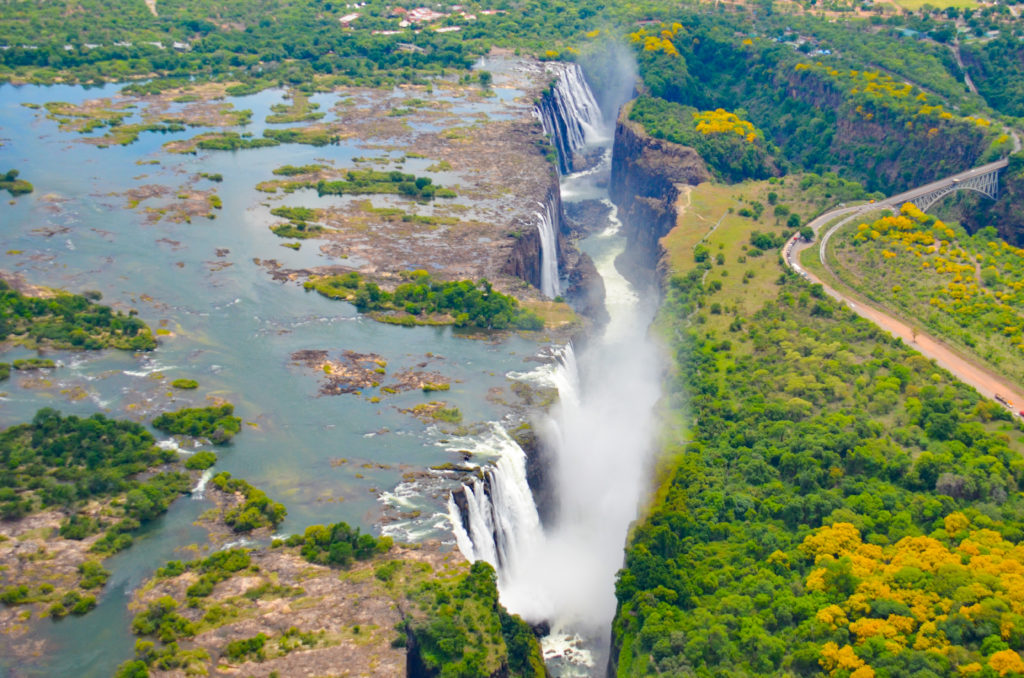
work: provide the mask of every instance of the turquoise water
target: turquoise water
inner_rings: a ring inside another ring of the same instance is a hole
[[[402,483],[404,474],[461,458],[445,448],[444,434],[397,410],[441,397],[460,408],[467,423],[500,420],[507,408],[486,398],[490,388],[507,387],[506,372],[527,369],[538,343],[515,336],[492,340],[462,338],[449,328],[399,328],[361,318],[351,306],[306,292],[295,282],[278,283],[253,259],[275,259],[286,269],[348,262],[329,260],[310,242],[296,253],[266,228],[271,221],[266,195],[254,190],[279,165],[327,161],[346,168],[355,156],[381,156],[355,141],[319,148],[299,145],[183,156],[164,153],[162,143],[202,133],[203,127],[172,134],[144,133],[136,143],[102,149],[78,141],[80,135],[58,131],[56,123],[21,105],[56,100],[74,102],[113,95],[118,87],[0,87],[0,171],[13,167],[35,185],[35,193],[0,203],[0,269],[20,273],[32,284],[102,292],[104,302],[123,310],[136,309],[149,326],[172,331],[152,354],[48,351],[62,366],[46,375],[15,375],[1,386],[0,427],[24,421],[43,405],[78,414],[101,412],[146,422],[161,411],[204,404],[207,395],[230,400],[247,425],[231,445],[218,449],[217,469],[245,478],[290,509],[281,533],[300,531],[310,524],[344,521],[378,533],[387,497],[398,488],[403,507],[423,510],[420,519],[387,527],[400,538],[449,537],[438,496],[445,479],[428,479],[424,487]],[[181,547],[204,540],[205,532],[191,524],[210,504],[184,497],[140,536],[133,548],[107,561],[113,575],[96,610],[82,618],[39,622],[35,631],[50,641],[44,656],[25,666],[0,657],[0,676],[106,676],[133,651],[126,602],[134,588]],[[290,359],[292,352],[308,349],[380,353],[392,373],[421,364],[452,379],[452,391],[430,397],[417,391],[385,396],[376,404],[356,395],[318,397],[319,376]],[[193,182],[198,189],[215,188],[224,205],[213,220],[149,223],[142,208],[172,202],[180,187]],[[238,109],[253,109],[253,123],[245,129],[259,136],[270,106],[282,100],[282,92],[273,90],[231,100]],[[507,115],[517,91],[499,88],[499,96],[486,103],[459,103],[459,111]],[[170,187],[171,194],[128,210],[124,190],[150,184]],[[200,381],[195,392],[173,391],[168,382],[181,376]],[[222,173],[223,184],[193,179],[199,171]],[[5,361],[35,353],[14,348],[0,356]],[[336,95],[317,95],[322,110],[329,112]],[[426,160],[414,169],[425,173]]]

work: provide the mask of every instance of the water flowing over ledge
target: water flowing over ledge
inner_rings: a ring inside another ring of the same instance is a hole
[[[574,171],[574,153],[585,146],[601,144],[607,140],[607,135],[603,129],[601,111],[579,65],[573,63],[552,65],[557,71],[557,76],[549,93],[545,94],[534,109],[534,114],[541,122],[546,133],[558,150],[559,168],[563,175]]]
[[[587,676],[603,665],[615,609],[614,578],[621,565],[626,534],[647,490],[654,425],[653,407],[660,396],[660,366],[657,350],[646,335],[657,301],[641,294],[614,266],[626,246],[615,206],[608,201],[606,188],[611,159],[606,155],[600,167],[561,177],[562,201],[598,201],[607,207],[608,228],[580,242],[604,280],[609,323],[578,355],[570,343],[555,352],[555,360],[528,373],[509,374],[513,378],[558,389],[558,402],[533,425],[550,464],[545,472],[552,487],[552,512],[542,525],[527,480],[526,453],[497,425],[489,438],[488,452],[497,458],[473,480],[451,494],[448,507],[457,545],[470,560],[483,559],[497,567],[502,604],[534,624],[546,625],[550,632],[542,642],[549,668],[556,676]],[[593,100],[592,94],[572,98],[555,94],[565,87],[586,86],[576,65],[563,70],[549,99],[559,121],[563,110],[573,111],[566,125],[544,122],[558,144],[587,143],[587,120],[600,121],[600,110],[590,114],[588,105],[569,109],[570,101]],[[548,296],[558,288],[543,287]]]
[[[556,227],[558,220],[557,207],[553,205],[553,201],[549,200],[546,204],[540,204],[543,211],[537,214],[539,231],[541,238],[541,292],[550,299],[560,295],[560,285],[559,262]]]

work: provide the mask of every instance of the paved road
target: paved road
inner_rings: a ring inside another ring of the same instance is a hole
[[[799,262],[800,253],[812,245],[796,235],[784,246],[783,255],[785,263],[793,270],[812,282],[822,284],[827,293],[859,315],[899,338],[990,399],[998,395],[1010,401],[1014,412],[1024,409],[1024,392],[993,371],[972,362],[936,338],[915,330],[886,311],[854,295],[838,291],[801,266]],[[1006,166],[1006,160],[1001,160],[877,202],[844,207],[824,213],[808,224],[817,236],[825,225],[840,217],[819,239],[819,260],[829,270],[825,255],[828,240],[840,227],[875,210],[897,206],[951,182],[996,168]]]

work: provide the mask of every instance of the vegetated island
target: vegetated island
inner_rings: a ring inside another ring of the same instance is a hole
[[[33,618],[83,614],[92,609],[108,574],[101,564],[101,560],[132,545],[132,532],[165,512],[173,500],[190,489],[194,476],[182,469],[177,453],[157,447],[151,434],[138,423],[110,419],[99,413],[83,419],[46,408],[39,410],[30,423],[11,426],[0,434],[0,457],[4,470],[0,475],[0,600],[0,626],[6,634],[24,634]]]
[[[545,323],[535,312],[522,308],[514,297],[497,292],[486,279],[475,283],[471,281],[447,282],[435,281],[426,270],[408,271],[403,277],[409,281],[398,285],[390,292],[383,289],[376,283],[364,280],[360,274],[353,272],[342,275],[315,277],[305,283],[305,287],[329,298],[350,301],[362,312],[367,312],[380,321],[408,326],[434,324],[500,330],[507,329],[542,330]]]
[[[216,454],[204,449],[186,457],[157,445],[152,435],[139,423],[110,419],[99,413],[83,418],[46,408],[39,410],[30,423],[11,426],[0,434],[0,519],[0,631],[9,638],[32,633],[34,620],[84,614],[93,609],[109,575],[101,561],[131,546],[134,532],[166,511],[175,498],[190,492],[201,472],[216,464]],[[285,507],[245,481],[222,472],[212,478],[206,491],[216,506],[206,519],[216,537],[249,533],[267,538],[286,516]],[[170,427],[196,432],[196,436],[218,438],[218,431],[233,430],[238,421],[230,405],[207,408],[194,408],[173,414]]]
[[[101,297],[98,292],[90,292],[80,295],[54,290],[34,288],[32,296],[21,292],[14,285],[27,288],[11,277],[0,277],[0,341],[8,341],[29,346],[48,346],[53,348],[93,350],[107,348],[144,351],[156,348],[156,342],[148,326],[131,313],[125,314],[97,303]]]
[[[175,412],[161,414],[153,422],[154,428],[173,435],[185,435],[195,438],[205,438],[218,445],[228,443],[241,429],[241,419],[234,415],[234,406],[228,402],[220,405],[200,408],[184,408]]]
[[[15,169],[11,169],[0,176],[0,190],[7,190],[12,197],[16,197],[22,195],[33,192],[34,188],[30,182],[18,178],[20,173]]]
[[[234,151],[276,146],[291,143],[315,146],[324,146],[338,143],[341,137],[325,128],[310,127],[277,129],[273,128],[264,130],[263,137],[253,137],[251,133],[225,132],[205,132],[189,140],[168,142],[165,147],[169,152],[188,154],[193,154],[201,150]]]
[[[57,101],[46,102],[41,107],[37,104],[22,104],[30,108],[46,110],[46,118],[56,121],[62,131],[75,132],[83,136],[78,140],[104,149],[111,145],[128,145],[137,141],[140,135],[147,132],[167,133],[184,131],[190,126],[230,127],[248,124],[252,115],[251,110],[236,110],[231,103],[213,103],[214,98],[223,98],[224,86],[201,84],[196,87],[197,93],[186,102],[169,94],[151,96],[144,99],[129,99],[124,96],[108,98],[90,99],[79,104]],[[172,114],[167,110],[173,102],[186,104]],[[122,94],[127,95],[138,91],[130,85],[122,89]],[[125,120],[138,114],[142,122],[125,123]],[[102,135],[91,134],[105,129]]]
[[[390,538],[376,538],[342,523],[310,526],[305,531],[261,548],[224,550],[190,562],[171,561],[137,591],[130,607],[137,612],[131,628],[138,637],[134,658],[121,665],[116,676],[157,676],[175,672],[237,671],[265,675],[325,674],[341,665],[362,675],[404,676],[407,666],[423,675],[505,676],[539,678],[546,675],[538,643],[529,626],[498,603],[495,570],[482,561],[471,566],[454,550],[442,551],[436,542],[415,547],[394,547]]]
[[[291,100],[291,104],[271,104],[271,114],[266,117],[266,122],[274,124],[285,123],[310,122],[322,119],[327,114],[318,110],[320,105],[310,101],[308,95],[300,90],[295,89],[289,92],[287,96]]]

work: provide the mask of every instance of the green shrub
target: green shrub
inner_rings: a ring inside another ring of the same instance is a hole
[[[240,662],[252,657],[257,661],[261,661],[265,659],[265,652],[264,648],[267,638],[262,632],[253,637],[230,642],[226,647],[225,652],[226,656],[231,660],[235,662]]]
[[[209,481],[220,491],[232,494],[237,492],[244,496],[244,501],[241,505],[226,512],[224,517],[225,523],[237,532],[246,532],[262,527],[276,527],[284,518],[287,513],[285,506],[280,503],[271,501],[263,491],[252,486],[244,480],[231,477],[229,472],[221,472]]]
[[[358,528],[353,529],[345,523],[337,523],[328,526],[314,525],[308,527],[302,535],[293,535],[286,540],[285,544],[289,546],[301,546],[302,556],[307,560],[314,563],[344,567],[348,567],[354,559],[365,560],[376,554],[387,552],[393,543],[390,538],[384,537],[379,539],[367,534],[361,534]]]
[[[233,416],[234,406],[229,404],[200,408],[185,408],[172,413],[162,414],[153,421],[153,427],[171,434],[188,435],[194,437],[205,437],[215,444],[225,444],[241,430],[241,419]]]
[[[80,586],[85,589],[97,588],[102,587],[110,576],[110,572],[104,568],[100,562],[91,560],[83,562],[79,565],[78,570],[81,576]]]
[[[217,460],[217,454],[207,450],[202,450],[189,457],[185,462],[185,467],[191,470],[204,470],[209,468],[215,464]]]

